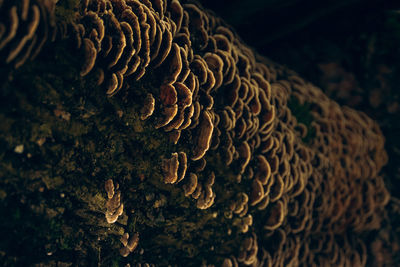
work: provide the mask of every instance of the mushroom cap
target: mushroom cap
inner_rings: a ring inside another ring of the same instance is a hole
[[[163,159],[161,168],[162,168],[164,176],[164,183],[175,184],[178,179],[178,172],[179,164],[178,153],[175,152],[171,154],[171,158],[167,159]]]
[[[198,160],[204,156],[208,149],[209,149],[212,135],[214,128],[214,126],[211,119],[211,113],[208,111],[204,111],[203,114],[201,124],[198,126],[200,127],[198,135],[197,142],[196,146],[193,151],[192,160]]]
[[[185,196],[187,197],[194,193],[197,187],[198,179],[197,180],[197,175],[193,173],[190,173],[189,176],[189,178],[186,184],[184,185],[183,186]]]
[[[105,189],[107,193],[108,197],[108,199],[112,199],[114,195],[114,184],[112,179],[109,179],[105,181]]]
[[[141,120],[145,120],[150,117],[153,113],[155,109],[155,99],[152,94],[148,93],[145,98],[143,102],[143,106],[141,109],[140,114],[141,112],[140,118]]]

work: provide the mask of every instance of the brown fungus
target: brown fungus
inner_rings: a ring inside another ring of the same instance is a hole
[[[173,37],[171,31],[165,26],[164,26],[162,35],[161,40],[160,47],[158,52],[154,59],[152,60],[152,64],[153,62],[155,68],[161,65],[170,53],[172,47],[172,43]]]
[[[240,169],[239,173],[242,174],[243,174],[246,168],[250,161],[251,157],[251,149],[248,143],[247,142],[243,142],[238,149],[240,161]]]
[[[114,190],[114,184],[112,180],[113,179],[108,179],[105,183],[105,189],[107,193],[108,199],[111,199],[114,195],[115,191]]]
[[[224,267],[237,267],[239,266],[237,261],[235,257],[231,256],[230,258],[225,258],[221,266]]]
[[[10,23],[9,21],[9,26],[7,35],[2,38],[0,42],[0,49],[3,49],[16,35],[19,23],[19,21],[17,13],[17,8],[18,7],[14,6],[9,9],[8,16]],[[5,30],[3,30],[3,34],[2,35],[4,34]]]
[[[98,84],[104,84],[110,97],[125,87],[123,99],[131,94],[146,97],[139,115],[142,120],[154,116],[158,117],[147,126],[158,129],[162,127],[171,142],[162,146],[162,150],[182,151],[162,161],[163,182],[171,184],[182,181],[183,194],[196,200],[183,203],[202,209],[225,210],[228,215],[225,222],[228,226],[227,244],[233,244],[239,239],[244,240],[237,257],[230,257],[233,248],[218,256],[227,266],[246,265],[296,266],[339,265],[366,265],[362,247],[345,240],[342,248],[335,239],[352,229],[357,233],[379,228],[389,196],[379,172],[388,159],[384,151],[384,140],[377,124],[362,113],[341,107],[323,94],[321,90],[305,81],[293,72],[255,53],[243,43],[233,30],[213,14],[204,10],[195,2],[135,0],[89,0],[81,2],[75,23],[70,27],[64,22],[58,26],[61,35],[67,38],[68,29],[73,29],[71,38],[83,53],[81,75],[85,75],[94,69],[99,77]],[[24,1],[24,6],[10,4],[1,9],[0,28],[0,51],[10,63],[24,62],[35,49],[43,43],[43,39],[56,36],[44,28],[52,26],[41,4],[47,1],[32,1],[34,6]],[[120,199],[120,192],[109,184],[107,190],[107,219],[114,222],[123,209]],[[294,97],[300,106],[308,106],[313,120],[307,127],[299,121],[291,103]],[[257,243],[256,230],[250,227],[254,223],[263,224],[263,242]],[[122,240],[124,256],[134,250],[127,247],[130,239],[125,235]],[[202,241],[209,240],[208,233],[200,227]],[[315,136],[309,144],[301,140],[311,133]],[[239,227],[239,235],[232,235],[231,225]],[[331,233],[332,237],[324,237],[318,241],[321,232]],[[40,10],[40,22],[36,25],[37,11]],[[270,238],[276,238],[278,245],[272,245]],[[217,202],[215,192],[222,192]],[[243,237],[246,232],[252,235]]]
[[[18,68],[24,64],[29,59],[34,59],[39,53],[46,42],[53,41],[56,33],[56,26],[54,22],[54,10],[55,2],[48,0],[34,1],[10,2],[0,6],[0,52],[4,57],[5,64],[13,64],[13,68]],[[51,32],[52,38],[48,37]]]
[[[164,62],[163,61],[163,65],[167,65],[168,67],[167,72],[169,73],[165,76],[164,80],[164,83],[169,84],[171,84],[178,80],[177,79],[182,69],[182,64],[181,51],[179,47],[176,43],[172,43],[172,46],[171,51]]]
[[[255,234],[253,234],[252,237],[249,237],[244,240],[241,246],[241,249],[237,258],[238,262],[243,264],[247,266],[249,266],[253,264],[256,264],[257,260],[258,248],[257,238]]]
[[[173,104],[175,105],[163,107],[162,114],[163,117],[158,119],[158,120],[155,126],[156,129],[163,127],[172,121],[177,114],[178,112],[178,106],[177,104]]]
[[[197,175],[193,173],[190,173],[186,183],[187,184],[183,185],[184,193],[186,197],[191,196],[189,195],[193,194],[197,187],[198,179],[197,180]]]
[[[105,214],[105,215],[107,222],[111,224],[116,222],[119,216],[121,216],[123,212],[123,207],[125,206],[120,201],[121,194],[118,190],[113,196],[112,198],[108,199],[106,206],[107,210]]]
[[[123,245],[123,248],[120,249],[120,252],[121,256],[126,257],[135,250],[138,245],[139,241],[139,234],[137,233],[130,237],[128,233],[124,233],[124,234],[121,238],[121,240],[120,240]]]
[[[204,111],[203,114],[201,123],[198,127],[200,128],[199,131],[197,140],[196,145],[193,151],[192,158],[193,161],[198,160],[203,157],[209,148],[214,127],[211,117],[211,113],[207,111]]]
[[[264,197],[264,189],[262,184],[258,179],[254,179],[252,185],[252,192],[250,195],[250,200],[249,204],[252,206],[253,206],[259,203]]]
[[[27,32],[26,34],[19,42],[10,52],[6,60],[6,63],[10,63],[14,58],[16,58],[19,53],[23,48],[28,41],[32,39],[37,28],[39,24],[40,16],[40,12],[38,6],[34,5],[31,6],[32,14],[32,19],[28,26]],[[26,9],[25,14],[26,15],[22,14],[22,19],[27,16],[28,12],[27,7]]]
[[[92,69],[94,65],[96,60],[97,52],[92,41],[87,38],[84,38],[83,41],[83,46],[85,57],[85,61],[81,68],[80,75],[83,76],[87,75]]]
[[[215,79],[214,89],[215,89],[219,88],[222,84],[223,80],[223,71],[222,73],[224,63],[223,62],[221,58],[216,54],[210,53],[206,53],[203,58],[206,62],[208,67],[212,72]]]
[[[198,186],[200,192],[198,196],[194,193],[194,198],[197,199],[197,205],[196,203],[197,208],[202,209],[207,209],[213,205],[216,195],[212,188],[213,185],[215,180],[215,176],[212,172],[209,177],[203,184],[203,186]]]
[[[145,120],[150,117],[153,113],[155,108],[155,100],[152,94],[148,93],[150,94],[147,94],[143,102],[143,106],[141,109],[140,114],[141,112],[140,118],[141,120]]]
[[[178,170],[179,166],[178,153],[175,152],[171,154],[171,158],[167,159],[163,159],[161,167],[164,175],[164,180],[163,178],[164,183],[173,184],[178,180]]]
[[[161,101],[164,106],[169,106],[174,105],[177,103],[178,99],[177,91],[176,91],[175,87],[171,84],[162,84],[160,88],[160,97]]]
[[[253,220],[252,215],[249,214],[245,217],[240,218],[235,218],[233,221],[232,225],[237,227],[240,233],[246,233],[249,231],[249,227],[252,226],[253,222]]]
[[[187,157],[185,152],[179,152],[178,154],[178,158],[179,164],[177,172],[178,177],[177,182],[179,182],[183,180],[185,176],[187,169]]]
[[[264,229],[270,230],[274,230],[280,226],[282,224],[285,217],[285,212],[284,203],[280,200],[274,203],[270,203],[267,209],[266,216],[266,220],[264,225]]]

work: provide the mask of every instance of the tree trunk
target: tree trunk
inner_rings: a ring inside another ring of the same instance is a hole
[[[284,265],[317,262],[366,264],[367,250],[361,236],[380,226],[381,217],[389,196],[378,173],[386,161],[382,135],[376,123],[363,114],[347,108],[342,109],[319,90],[293,72],[258,55],[242,43],[234,32],[215,16],[190,3],[174,1],[67,1],[38,0],[32,1],[0,2],[0,41],[1,66],[0,145],[0,234],[0,260],[4,266],[29,265],[44,266],[145,266],[152,264],[157,266],[242,265]]]

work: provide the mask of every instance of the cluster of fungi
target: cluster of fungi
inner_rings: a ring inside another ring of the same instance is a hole
[[[140,109],[140,119],[157,131],[165,134],[176,151],[162,156],[158,170],[164,175],[162,182],[169,186],[179,188],[184,196],[191,199],[197,211],[211,209],[226,223],[231,225],[227,238],[236,239],[238,251],[230,255],[219,255],[219,263],[205,261],[205,265],[240,266],[365,266],[367,262],[367,246],[358,234],[379,228],[389,196],[379,172],[388,159],[384,150],[384,139],[377,124],[363,113],[339,105],[327,97],[320,89],[305,81],[295,73],[257,54],[244,44],[234,31],[212,12],[204,10],[196,2],[172,0],[81,0],[71,21],[54,22],[54,0],[22,0],[17,1],[0,1],[0,52],[5,61],[18,68],[28,59],[33,59],[45,42],[57,42],[68,39],[83,56],[80,73],[83,79],[89,74],[97,78],[97,86],[104,88],[104,94],[112,98],[136,90]],[[120,192],[114,192],[113,180],[108,180],[105,185],[108,195],[106,216],[108,223],[114,223],[123,212],[123,206],[120,202]],[[128,256],[140,243],[138,235],[125,233],[121,238],[123,256]],[[313,121],[307,125],[293,113],[290,103],[294,98],[298,106],[307,105]],[[153,84],[148,88],[136,88],[137,82],[147,77]],[[303,139],[309,135],[314,135],[310,141]]]

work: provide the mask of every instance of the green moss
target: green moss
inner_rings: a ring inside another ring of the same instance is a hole
[[[312,123],[314,119],[310,111],[311,111],[311,104],[307,102],[301,104],[297,98],[293,96],[289,99],[289,100],[287,104],[289,108],[291,111],[292,115],[294,115],[299,123],[301,123],[305,125],[307,129],[307,135],[303,138],[302,139],[303,142],[308,144],[312,142],[312,141],[315,137],[316,134],[315,129],[311,124]]]
[[[90,126],[81,122],[77,121],[72,121],[67,127],[68,130],[70,134],[74,137],[78,137],[86,134],[89,132],[89,128]]]
[[[21,264],[25,262],[27,264],[31,264],[36,262],[46,255],[46,247],[49,248],[48,244],[52,244],[56,247],[63,235],[61,228],[63,224],[63,221],[59,213],[55,210],[56,213],[52,214],[53,218],[49,219],[44,209],[42,214],[38,205],[36,209],[32,210],[32,208],[19,202],[16,202],[14,198],[10,197],[5,201],[0,202],[0,215],[3,219],[0,223],[0,233],[2,237],[0,241],[0,251],[6,251],[11,256],[18,257],[18,263]]]
[[[32,142],[36,142],[41,138],[50,138],[52,135],[51,123],[32,123],[31,134],[30,141]]]
[[[60,0],[59,2],[58,0],[55,10],[55,14],[57,19],[61,21],[64,21],[69,23],[74,20],[75,16],[75,10],[77,9],[79,2],[79,0]]]
[[[64,180],[60,176],[52,177],[48,177],[44,176],[46,177],[42,177],[42,180],[45,184],[47,188],[48,189],[52,190],[53,189],[59,188],[64,184]]]

